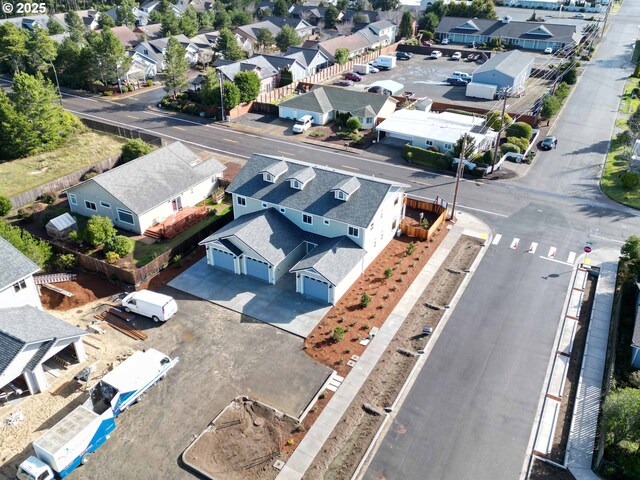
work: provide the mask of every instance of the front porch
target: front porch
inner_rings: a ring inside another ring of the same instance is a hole
[[[161,222],[147,229],[143,235],[158,239],[172,239],[181,233],[202,220],[207,216],[208,212],[207,207],[203,206],[195,206],[181,209]]]

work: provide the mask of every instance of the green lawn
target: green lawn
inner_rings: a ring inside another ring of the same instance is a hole
[[[177,236],[170,240],[165,240],[151,244],[147,244],[136,240],[133,255],[133,262],[136,267],[141,267],[151,262],[154,258],[179,244],[193,234],[209,225],[222,216],[230,211],[230,205],[226,204],[222,204],[217,210],[216,215],[211,215],[201,222],[191,227]]]
[[[62,148],[30,157],[0,163],[0,195],[7,196],[12,196],[46,183],[110,157],[119,156],[121,148],[125,140],[109,135],[90,131],[79,135],[73,138]]]
[[[611,142],[610,149],[607,158],[604,172],[601,183],[602,189],[605,194],[613,200],[628,206],[640,209],[640,188],[628,189],[623,186],[620,181],[620,176],[628,169],[628,161],[623,157],[624,150],[624,146],[618,139],[614,138]]]
[[[625,86],[620,107],[620,112],[628,114],[632,114],[640,105],[640,98],[632,98],[631,93],[633,89],[638,87],[640,83],[640,79],[636,78],[629,78],[629,79]]]

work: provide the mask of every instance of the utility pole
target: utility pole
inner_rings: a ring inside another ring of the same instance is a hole
[[[501,114],[500,123],[500,127],[497,135],[494,153],[492,160],[492,171],[493,173],[493,168],[497,160],[500,140],[503,128],[507,101],[508,97],[508,93],[509,89],[507,88],[502,90],[504,99]]]
[[[602,29],[599,36],[601,37],[603,36],[605,31],[608,18],[613,1],[612,0],[607,4],[607,8],[606,10],[604,19],[602,27]]]
[[[454,197],[452,207],[450,220],[455,223],[455,212],[457,204],[457,200],[459,188],[460,178],[461,178],[464,166],[464,161],[466,146],[467,134],[465,133],[462,138],[462,147],[459,160],[458,167],[456,173],[456,180],[454,193]]]
[[[62,99],[62,93],[60,87],[56,70],[54,65],[52,61],[50,60],[49,62],[53,70],[56,83],[59,97],[59,100],[60,106],[63,106]]]
[[[218,75],[219,77],[220,92],[221,110],[221,121],[224,122],[225,118],[224,100],[224,96],[223,85],[222,75]]]

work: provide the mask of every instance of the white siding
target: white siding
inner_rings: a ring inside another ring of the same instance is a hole
[[[366,257],[344,278],[342,282],[333,289],[333,294],[332,303],[336,303],[348,290],[364,271],[366,268],[365,263]]]
[[[9,308],[29,305],[41,309],[42,307],[36,286],[32,276],[23,279],[27,287],[16,292],[12,284],[4,290],[0,291],[0,304],[1,308]]]
[[[295,249],[281,262],[275,267],[274,272],[274,278],[276,283],[283,275],[286,275],[293,266],[306,255],[307,249],[306,244],[307,243],[303,242]]]

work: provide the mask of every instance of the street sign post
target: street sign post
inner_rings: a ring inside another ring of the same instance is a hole
[[[593,250],[592,249],[591,246],[587,245],[584,248],[584,252],[589,253]]]

